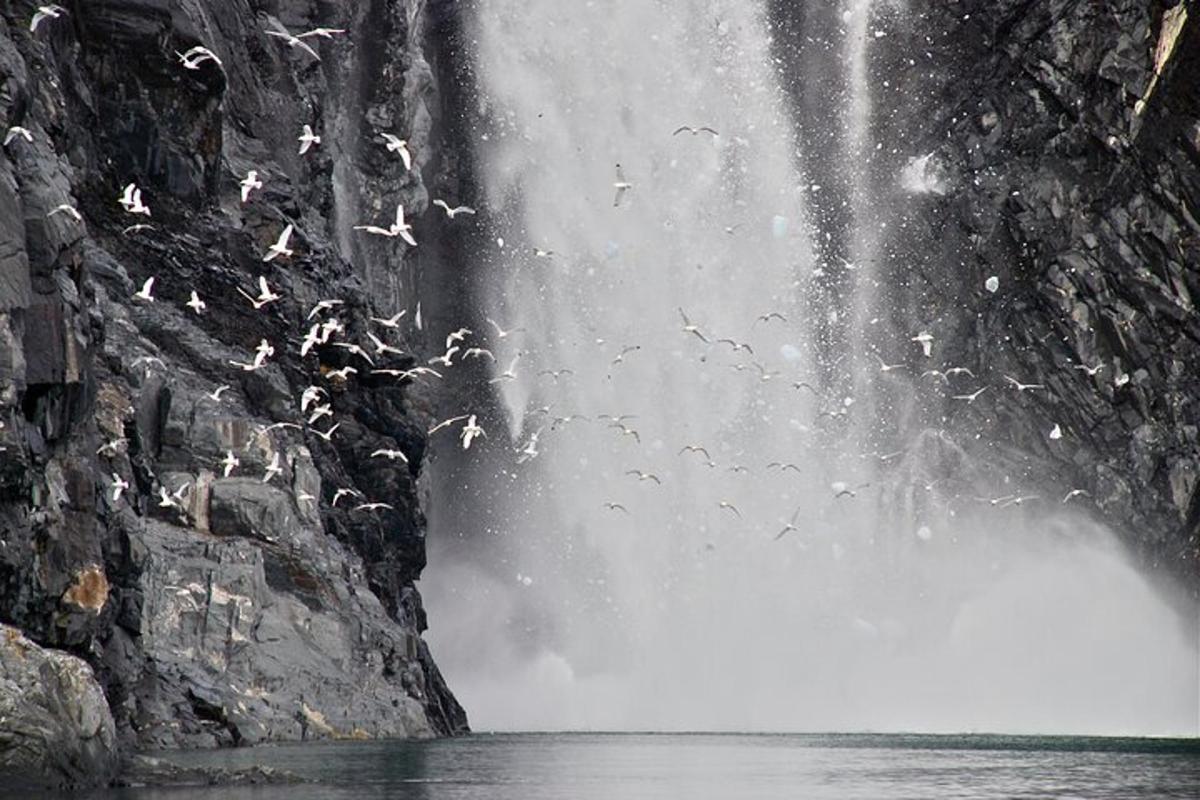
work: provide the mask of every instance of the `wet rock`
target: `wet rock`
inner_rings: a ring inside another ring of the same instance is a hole
[[[89,666],[79,658],[58,651],[41,648],[12,627],[0,623],[0,779],[7,793],[40,786],[79,787],[105,784],[114,774],[117,766],[117,740],[115,726],[102,689]]]

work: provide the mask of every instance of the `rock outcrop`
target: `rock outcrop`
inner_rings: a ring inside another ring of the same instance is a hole
[[[969,0],[952,3],[923,0],[873,4],[866,69],[871,148],[843,170],[849,133],[827,123],[829,112],[847,114],[855,88],[845,70],[846,23],[833,5],[772,0],[777,49],[795,104],[808,175],[823,188],[814,198],[814,213],[830,236],[818,246],[828,277],[813,314],[847,296],[857,280],[878,281],[870,345],[890,362],[904,361],[909,370],[877,377],[880,410],[893,438],[881,452],[909,446],[916,431],[922,473],[905,502],[954,504],[966,485],[998,487],[1059,507],[1072,489],[1071,506],[1089,511],[1123,532],[1147,564],[1173,572],[1194,587],[1200,572],[1200,320],[1194,303],[1200,287],[1200,101],[1194,90],[1200,71],[1200,11],[1187,1]],[[852,318],[844,315],[817,333],[835,356],[845,348]],[[873,258],[856,272],[843,266],[868,234],[878,240]],[[909,338],[923,332],[933,337],[929,356]],[[952,485],[941,499],[923,486],[943,480]],[[950,379],[921,373],[963,367]],[[987,386],[974,402],[954,401]],[[864,175],[860,189],[851,184],[856,169]],[[1006,378],[1037,387],[1020,391]]]
[[[43,785],[70,786],[101,781],[114,775],[117,764],[117,743],[115,726],[102,690],[90,667],[80,659],[58,651],[41,648],[10,626],[0,624],[0,780],[7,793]]]
[[[439,99],[424,54],[424,4],[397,1],[332,5],[303,2],[87,0],[30,31],[31,3],[5,4],[0,11],[0,132],[24,127],[0,152],[0,619],[40,644],[80,656],[95,669],[123,744],[140,748],[187,747],[321,736],[429,736],[465,730],[466,721],[421,638],[426,619],[414,584],[424,566],[424,523],[417,492],[430,404],[426,390],[402,376],[372,374],[367,359],[338,344],[363,343],[376,366],[399,369],[412,365],[412,329],[379,330],[399,352],[375,352],[366,335],[369,318],[412,308],[413,251],[398,240],[361,236],[352,225],[391,218],[398,202],[418,220],[428,201],[423,177],[434,152]],[[282,28],[297,32],[325,26],[348,33],[305,38],[321,60],[263,31]],[[321,386],[332,415],[310,424],[299,397],[308,385]],[[300,342],[311,325],[337,319],[345,329],[300,357]],[[406,137],[414,161],[411,172],[383,146],[381,131]],[[128,214],[116,201],[129,182],[140,188],[151,215]],[[290,224],[292,256],[263,261],[268,248]],[[257,309],[238,290],[257,297],[261,275],[280,299]],[[206,46],[218,57],[187,70],[178,54]],[[296,138],[308,124],[323,141],[301,157]],[[239,180],[253,169],[264,185],[242,203]],[[231,362],[252,363],[263,339],[274,349],[261,369],[244,370]],[[194,290],[207,306],[200,314],[185,305]],[[407,460],[370,457],[380,449],[402,452]],[[133,296],[152,277],[151,302]],[[345,302],[309,314],[322,298]]]
[[[1061,489],[1049,502],[1058,504],[1072,488],[1088,492],[1072,499],[1125,531],[1146,562],[1194,581],[1200,574],[1200,319],[1194,303],[1200,284],[1200,98],[1194,90],[1200,71],[1200,15],[1187,3],[1122,0],[1100,4],[1079,1],[920,3],[895,19],[898,34],[874,68],[890,76],[875,118],[884,141],[896,141],[909,156],[929,156],[944,185],[895,221],[897,252],[889,280],[906,289],[902,318],[934,331],[939,359],[971,367],[980,378],[1001,386],[971,404],[929,404],[929,422],[946,419],[961,434],[990,430],[987,458],[1018,483]],[[1046,389],[1016,391],[1004,376]],[[1000,285],[993,295],[984,284],[993,275]],[[899,98],[926,98],[906,107]]]

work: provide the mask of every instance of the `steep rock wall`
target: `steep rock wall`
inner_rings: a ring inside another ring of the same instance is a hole
[[[421,173],[433,154],[438,95],[423,54],[424,4],[412,2],[89,0],[29,31],[32,3],[5,3],[0,12],[0,131],[18,125],[31,131],[0,150],[0,577],[0,617],[42,645],[67,650],[89,661],[103,686],[122,742],[139,747],[203,746],[318,736],[425,736],[465,730],[466,721],[420,636],[426,624],[415,582],[424,566],[424,522],[417,490],[431,400],[421,386],[370,372],[361,358],[328,342],[302,359],[297,350],[317,299],[346,301],[312,321],[337,316],[347,329],[337,340],[367,344],[368,316],[389,316],[415,302],[409,287],[416,258],[401,244],[364,241],[351,225],[388,219],[399,202],[414,217],[428,204]],[[321,61],[262,32],[278,23],[296,32],[321,26],[347,29],[346,35],[308,39]],[[300,392],[312,383],[325,387],[335,415],[310,427],[299,409]],[[141,186],[152,217],[129,216],[115,201],[129,181]],[[415,163],[409,172],[383,147],[380,130],[407,137]],[[262,262],[267,247],[287,224],[294,224],[293,257]],[[261,274],[283,298],[257,311],[236,290],[254,294]],[[267,367],[246,373],[229,362],[251,360],[262,338],[275,346]],[[222,59],[185,70],[176,55],[198,44]],[[255,168],[265,187],[241,204],[238,180]],[[305,123],[323,137],[320,146],[300,157],[296,139]],[[413,331],[403,328],[381,334],[406,351]],[[194,289],[208,305],[200,316],[183,306]],[[403,451],[409,462],[369,457],[380,448]],[[131,297],[153,275],[154,303]],[[360,370],[343,382],[324,376],[351,364]],[[220,463],[231,450],[241,463],[227,478]],[[357,490],[363,499],[332,503],[341,488]],[[278,456],[283,472],[264,483],[265,468]],[[388,355],[387,367],[409,367],[413,357]],[[364,500],[387,503],[391,509],[353,511]],[[82,219],[50,211],[64,202],[79,210]],[[118,500],[109,488],[116,477],[130,485]],[[335,422],[341,425],[328,442],[315,434]],[[179,497],[175,507],[159,506],[163,492]],[[124,232],[139,221],[154,228]]]

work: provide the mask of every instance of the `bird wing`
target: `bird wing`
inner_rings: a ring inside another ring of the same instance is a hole
[[[285,249],[293,232],[293,225],[289,223],[282,232],[276,244],[276,248],[281,249]]]
[[[411,170],[412,164],[410,153],[405,146],[401,146],[398,151],[406,170]]]
[[[690,126],[684,125],[676,129],[672,134],[674,136],[684,132],[692,132],[693,130]]]

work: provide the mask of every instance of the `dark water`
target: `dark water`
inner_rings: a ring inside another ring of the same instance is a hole
[[[1200,798],[1200,740],[973,736],[859,735],[766,735],[504,734],[428,742],[336,742],[174,755],[177,762],[234,768],[261,764],[289,770],[314,782],[305,785],[234,788],[130,789],[103,791],[87,797],[106,800],[332,800],[390,798],[537,800],[544,798],[664,798],[694,800],[698,798],[844,800],[935,800],[941,798],[1076,798],[1080,800]]]

